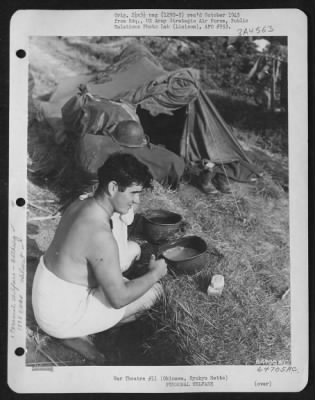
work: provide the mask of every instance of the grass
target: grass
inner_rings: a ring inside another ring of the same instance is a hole
[[[189,196],[184,189],[175,194],[160,187],[145,198],[143,209],[164,207],[176,212],[180,212],[188,223],[186,234],[197,234],[206,240],[210,248],[215,248],[223,257],[210,254],[209,263],[202,272],[194,276],[178,276],[174,279],[170,277],[165,281],[166,300],[160,304],[160,308],[151,314],[151,322],[154,326],[153,333],[143,344],[150,361],[159,365],[168,364],[240,364],[244,365],[253,364],[260,358],[273,359],[280,356],[284,359],[289,359],[289,317],[288,302],[282,301],[281,297],[289,285],[289,260],[287,216],[283,214],[286,204],[278,205],[278,196],[264,197],[258,192],[250,193],[235,189],[235,196],[242,214],[242,219],[238,219],[233,196],[225,196],[210,198],[194,192]],[[208,297],[205,291],[214,273],[219,273],[225,276],[225,288],[221,297]],[[282,310],[283,320],[279,321],[277,312],[278,308]],[[166,352],[164,346],[173,350]]]
[[[209,250],[207,266],[199,273],[194,275],[167,275],[163,280],[165,296],[152,310],[144,314],[138,321],[94,336],[95,343],[106,355],[108,365],[254,365],[258,359],[290,360],[290,296],[281,298],[290,286],[288,177],[287,142],[287,124],[285,115],[267,114],[241,99],[224,95],[223,91],[216,90],[211,97],[223,116],[235,129],[236,135],[256,165],[263,169],[264,176],[252,185],[232,183],[232,194],[205,195],[189,184],[182,184],[177,192],[155,183],[153,192],[145,192],[139,213],[154,208],[165,208],[181,214],[186,222],[185,235],[198,235],[207,242]],[[29,197],[33,200],[50,196],[58,201],[60,206],[87,188],[90,184],[74,167],[71,160],[71,148],[57,146],[47,127],[35,124],[30,125],[29,134],[30,180]],[[100,40],[89,43],[87,39],[59,40],[50,38],[50,54],[65,63],[64,67],[82,72],[94,68],[92,64],[96,61],[96,69],[113,55],[101,56],[106,44]],[[45,70],[37,64],[32,66],[35,72],[36,92],[40,93],[53,87],[61,72],[52,64],[45,65]],[[43,237],[43,230],[53,232],[56,222],[42,221],[37,224],[38,230],[32,236],[34,242],[29,242],[29,255],[32,262],[49,244]],[[221,296],[212,298],[205,293],[212,276],[218,273],[225,276],[225,287]],[[70,358],[49,339],[44,351],[54,360],[68,362]],[[140,264],[143,270],[151,253],[154,249],[143,237],[133,236],[142,246],[143,254]],[[165,45],[165,38],[161,43],[155,38],[146,41],[154,44],[156,52],[162,51]],[[38,361],[31,350],[28,355],[30,363],[39,362],[48,362],[47,357]],[[69,361],[74,365],[82,365],[83,361],[72,355]],[[175,63],[176,58],[171,55],[163,63]],[[29,316],[28,321],[30,332],[35,331]],[[47,52],[47,45],[43,42],[39,45]],[[36,242],[41,249],[32,249]],[[42,332],[39,338],[45,338]]]

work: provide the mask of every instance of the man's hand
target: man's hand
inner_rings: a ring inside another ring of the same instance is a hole
[[[154,273],[158,281],[160,279],[167,274],[167,265],[164,259],[159,259],[157,260],[154,254],[152,254],[148,267],[149,271],[155,272]]]

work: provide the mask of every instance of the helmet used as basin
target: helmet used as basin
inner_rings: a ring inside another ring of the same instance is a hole
[[[161,243],[172,238],[172,235],[179,231],[182,221],[182,215],[167,210],[161,209],[157,209],[148,211],[143,217],[143,229],[145,236],[149,242],[156,244]]]
[[[159,247],[158,255],[163,257],[167,262],[168,266],[177,273],[195,274],[200,271],[208,265],[208,248],[206,242],[201,238],[197,236],[185,236],[171,243],[165,244]]]

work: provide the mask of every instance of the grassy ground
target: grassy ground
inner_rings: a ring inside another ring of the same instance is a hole
[[[221,90],[216,90],[210,95],[224,118],[234,127],[236,135],[254,162],[264,170],[264,176],[253,185],[232,183],[232,194],[205,195],[188,183],[183,185],[175,192],[156,184],[153,192],[146,192],[139,212],[162,207],[180,213],[186,222],[186,234],[197,234],[207,242],[209,250],[207,263],[203,271],[193,276],[168,274],[163,280],[165,296],[157,306],[136,322],[94,336],[95,344],[105,353],[107,365],[183,365],[192,364],[207,365],[216,364],[251,365],[260,359],[279,360],[290,360],[290,295],[283,297],[290,285],[288,209],[287,126],[286,118],[275,114],[267,114],[240,99],[228,97]],[[62,204],[86,188],[83,181],[68,171],[73,171],[68,149],[56,146],[47,128],[33,123],[29,130],[29,158],[30,176],[28,194],[29,201],[28,246],[28,269],[27,356],[29,364],[85,365],[88,361],[38,330],[30,306],[31,284],[39,256],[47,249],[59,219],[59,210]],[[97,41],[91,43],[81,38],[66,40],[51,38],[37,39],[31,42],[31,68],[35,81],[35,94],[44,94],[52,90],[61,77],[94,70],[111,61],[127,38],[114,45]],[[212,276],[217,273],[225,276],[225,287],[220,297],[208,297],[206,290]],[[139,266],[144,268],[151,252],[155,250],[139,233],[134,232],[132,237],[142,245],[143,255]],[[168,51],[166,61],[175,60],[163,40],[158,50],[158,42],[154,40],[155,52],[159,51],[163,60],[163,47]],[[50,219],[37,219],[46,215],[54,216]],[[51,166],[64,166],[57,170]]]

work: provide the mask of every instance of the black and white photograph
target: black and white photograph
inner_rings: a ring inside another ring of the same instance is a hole
[[[279,27],[267,17],[267,10],[202,10],[133,10],[102,11],[112,24],[110,32],[96,29],[101,19],[95,10],[95,26],[83,27],[68,15],[34,12],[18,16],[27,22],[21,47],[13,34],[11,57],[17,65],[13,83],[10,110],[19,110],[21,117],[10,125],[10,160],[18,160],[21,169],[10,167],[11,210],[9,240],[9,347],[14,351],[8,367],[18,364],[22,375],[11,378],[11,384],[24,392],[72,392],[70,381],[77,372],[78,385],[73,391],[88,391],[100,375],[95,391],[126,392],[200,392],[242,390],[248,391],[301,390],[307,379],[307,210],[307,124],[299,124],[307,116],[305,78],[297,75],[307,65],[302,46],[300,62],[296,42],[305,33],[302,17],[297,10],[277,10],[284,16],[286,11],[301,29],[296,33],[289,31],[284,17]],[[37,18],[43,21],[38,32],[30,26]],[[50,18],[60,20],[60,27],[48,25]],[[299,136],[292,139],[292,130],[299,126]],[[22,376],[33,377],[26,384]],[[40,377],[41,382],[30,384]]]

